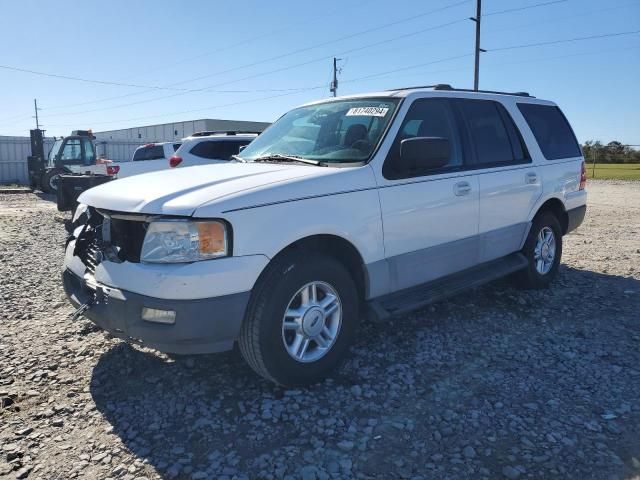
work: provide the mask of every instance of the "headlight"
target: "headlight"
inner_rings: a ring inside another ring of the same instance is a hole
[[[72,218],[72,223],[74,223],[79,219],[81,215],[87,211],[88,206],[80,203],[76,208]]]
[[[159,220],[150,222],[142,246],[141,261],[152,263],[184,263],[211,259],[228,255],[227,229],[225,223],[218,221]]]

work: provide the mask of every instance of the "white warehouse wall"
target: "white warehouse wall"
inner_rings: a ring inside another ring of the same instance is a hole
[[[215,130],[228,131],[235,130],[254,131],[261,132],[271,124],[267,122],[239,121],[233,120],[210,119],[195,120],[138,127],[123,129],[99,132],[94,133],[98,141],[103,140],[115,140],[138,141],[142,143],[161,142],[166,142],[179,140],[196,132],[208,130]]]

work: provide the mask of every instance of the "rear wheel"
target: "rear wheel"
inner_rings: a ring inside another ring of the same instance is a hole
[[[275,260],[256,285],[240,334],[239,345],[243,357],[257,373],[274,382],[286,386],[313,384],[323,379],[340,364],[347,352],[358,322],[358,300],[356,287],[346,268],[332,257],[319,254],[292,254]]]
[[[549,212],[542,212],[535,217],[530,231],[522,251],[528,261],[527,267],[515,276],[522,287],[535,289],[546,288],[557,274],[562,254],[562,232],[560,224],[556,216]]]

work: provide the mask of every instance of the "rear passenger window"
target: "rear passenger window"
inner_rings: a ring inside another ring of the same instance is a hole
[[[159,159],[165,158],[164,154],[164,150],[162,145],[154,145],[150,146],[147,146],[140,148],[135,151],[133,161],[141,161]]]
[[[518,103],[518,107],[530,127],[543,154],[547,160],[552,160],[565,158],[578,157],[582,155],[578,142],[567,120],[559,108],[555,106],[523,103]]]
[[[237,155],[241,146],[246,145],[251,142],[248,140],[241,140],[237,141],[225,140],[220,140],[216,141],[204,141],[197,144],[191,149],[190,153],[199,157],[209,159],[226,160],[230,160],[233,155]]]
[[[421,99],[414,101],[406,115],[399,132],[391,148],[383,166],[383,173],[386,178],[395,179],[414,177],[440,173],[458,169],[463,165],[463,154],[454,113],[448,100],[442,99]],[[440,169],[419,172],[415,171],[404,171],[404,167],[400,161],[400,145],[403,140],[416,137],[439,137],[448,139],[450,151],[450,162]]]
[[[465,100],[456,101],[464,118],[475,153],[475,164],[483,166],[499,166],[504,164],[521,163],[528,161],[528,157],[519,133],[505,109],[497,102],[486,100]]]

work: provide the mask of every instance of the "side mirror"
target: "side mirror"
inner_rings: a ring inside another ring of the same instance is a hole
[[[450,160],[450,148],[448,139],[440,137],[416,137],[402,140],[400,146],[400,161],[402,170],[427,170],[440,168],[446,165]]]

